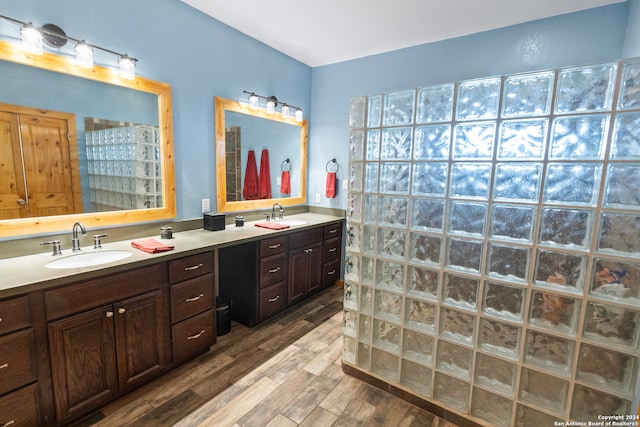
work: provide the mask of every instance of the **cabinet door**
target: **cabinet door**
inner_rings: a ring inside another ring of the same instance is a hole
[[[115,358],[115,347],[113,323],[113,313],[111,305],[98,308],[48,325],[51,365],[56,409],[59,422],[81,415],[106,403],[117,392],[117,380]]]
[[[147,379],[163,369],[166,364],[164,347],[165,325],[163,313],[163,292],[159,290],[114,304],[115,331],[117,355],[118,375],[120,390],[123,390]]]
[[[305,297],[306,293],[308,273],[308,255],[305,248],[294,250],[289,252],[288,276],[288,300],[289,304],[294,304],[301,300]]]
[[[308,263],[308,271],[307,294],[311,294],[319,291],[322,287],[323,280],[322,271],[322,265],[323,255],[321,242],[311,246],[307,249]]]

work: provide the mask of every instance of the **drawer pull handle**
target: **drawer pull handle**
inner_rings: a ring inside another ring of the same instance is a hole
[[[16,422],[13,420],[8,421],[7,423],[5,423],[3,427],[7,427],[12,425]]]
[[[0,318],[0,322],[2,322],[2,318]]]
[[[334,275],[336,272],[335,268],[334,270],[333,270],[329,272],[328,271],[328,275]]]
[[[279,243],[274,245],[270,245],[268,246],[269,248],[270,249],[276,249],[280,247],[282,245]]]
[[[268,302],[275,302],[279,300],[280,299],[280,295],[277,296],[273,298],[268,299]]]
[[[305,249],[305,253],[309,253],[313,252],[313,249],[309,248],[310,249]]]
[[[111,318],[109,317],[113,317],[114,313],[111,311],[107,311],[106,313],[106,317]]]
[[[275,273],[277,272],[282,268],[279,266],[273,269],[268,270],[270,274],[271,273]]]
[[[124,314],[126,311],[126,309],[124,308],[119,308],[118,311],[119,314]]]
[[[204,294],[202,293],[197,296],[192,298],[186,298],[185,301],[188,302],[193,302],[198,300],[204,296]]]
[[[6,363],[2,365],[0,365],[0,369],[5,369],[9,367],[9,365],[10,364]]]
[[[185,271],[189,271],[196,270],[204,266],[203,265],[202,263],[198,264],[193,266],[187,267],[184,268]]]
[[[330,249],[329,248],[329,252],[334,252],[338,249],[335,247]]]
[[[187,341],[188,340],[196,339],[202,336],[205,332],[205,330],[202,330],[201,332],[191,336],[187,337]]]
[[[332,234],[337,232],[339,230],[335,229],[330,229],[332,230],[328,230],[330,231],[328,232]]]

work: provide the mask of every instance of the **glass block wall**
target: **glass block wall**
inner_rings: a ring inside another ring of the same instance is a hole
[[[636,414],[639,360],[640,293],[640,60],[467,81],[355,98],[351,102],[348,180],[344,315],[344,363],[448,408],[497,426],[552,426],[554,421],[597,421],[600,415]]]

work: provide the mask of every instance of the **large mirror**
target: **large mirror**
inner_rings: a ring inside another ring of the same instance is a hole
[[[66,57],[48,53],[35,55],[24,52],[19,45],[0,41],[0,67],[3,83],[0,93],[0,125],[5,135],[0,148],[0,161],[9,163],[10,158],[22,155],[21,159],[11,159],[15,165],[24,165],[20,172],[2,170],[2,179],[7,183],[11,181],[28,194],[28,200],[18,191],[12,194],[6,189],[13,186],[0,184],[0,238],[69,230],[75,221],[82,221],[86,227],[102,227],[170,219],[175,217],[175,199],[171,89],[168,84],[137,77],[131,81],[121,78],[116,70],[95,66],[91,69],[80,68]],[[125,153],[122,144],[106,142],[110,138],[129,138],[132,134],[140,143]],[[61,141],[61,155],[51,148],[43,147],[41,141]],[[18,135],[20,149],[11,149],[11,141],[6,134]],[[29,166],[29,159],[39,167]],[[119,151],[116,155],[113,150],[116,145]]]
[[[218,212],[227,212],[269,208],[276,202],[284,206],[306,204],[307,146],[308,130],[306,121],[296,122],[294,118],[284,118],[278,113],[269,115],[263,110],[251,110],[247,104],[215,97],[215,116],[217,206]],[[271,191],[253,194],[250,190],[252,180],[258,181],[258,177],[260,182],[257,187],[262,188],[267,185]],[[288,181],[290,185],[287,188],[281,184]],[[268,174],[260,173],[268,170]],[[268,183],[262,184],[265,179]]]

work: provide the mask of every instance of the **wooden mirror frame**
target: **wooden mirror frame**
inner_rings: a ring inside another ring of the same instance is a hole
[[[18,45],[0,40],[0,60],[4,60],[82,78],[155,94],[158,96],[158,110],[161,146],[160,151],[162,163],[162,193],[163,207],[159,208],[127,210],[15,219],[0,220],[0,237],[23,236],[60,231],[69,231],[75,222],[80,221],[87,227],[104,227],[163,220],[175,218],[176,210],[172,115],[171,88],[169,84],[138,77],[132,80],[122,79],[117,70],[96,66],[91,69],[82,68],[74,64],[66,57],[46,52],[40,55],[27,53]]]
[[[278,114],[268,114],[263,110],[251,110],[247,104],[218,97],[214,97],[215,113],[216,175],[217,203],[217,212],[245,211],[249,210],[271,208],[275,202],[283,206],[288,206],[306,204],[307,166],[308,124],[306,120],[297,123],[294,118],[283,118]],[[295,197],[287,197],[253,200],[227,201],[226,182],[225,127],[225,111],[231,111],[269,120],[293,125],[300,127],[300,194]]]

